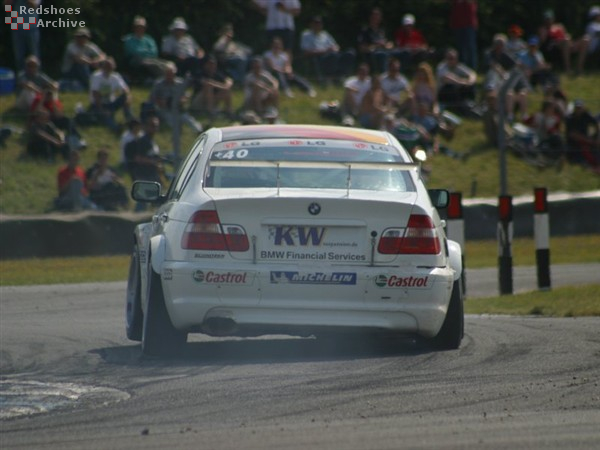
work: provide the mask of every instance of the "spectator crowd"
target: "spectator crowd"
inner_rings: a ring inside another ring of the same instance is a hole
[[[498,129],[502,121],[509,139],[536,143],[529,149],[551,160],[583,164],[600,174],[600,147],[599,118],[589,111],[582,99],[571,99],[561,88],[561,77],[579,74],[600,62],[600,6],[590,7],[585,33],[574,37],[550,10],[543,13],[538,28],[526,36],[520,24],[506,24],[506,33],[495,34],[487,49],[477,49],[478,7],[477,0],[449,0],[448,32],[453,34],[453,44],[439,50],[430,45],[415,16],[409,10],[400,18],[392,21],[379,6],[371,10],[352,47],[344,49],[327,29],[327,21],[321,16],[311,17],[305,30],[296,30],[296,21],[303,9],[300,0],[252,0],[251,5],[264,16],[267,48],[260,50],[236,39],[233,23],[224,23],[210,48],[203,48],[194,37],[197,31],[182,17],[174,17],[159,44],[147,31],[147,18],[134,16],[129,32],[122,39],[122,54],[109,56],[94,41],[89,28],[77,28],[64,50],[60,76],[54,79],[44,72],[39,47],[39,29],[30,34],[13,31],[12,38],[18,76],[14,109],[27,116],[26,156],[51,161],[61,157],[67,163],[57,173],[58,191],[55,207],[62,210],[96,209],[113,210],[128,207],[122,176],[166,182],[165,162],[179,160],[181,128],[184,124],[198,134],[204,129],[202,121],[222,120],[245,123],[272,123],[280,121],[278,112],[281,94],[293,100],[298,92],[313,99],[327,85],[342,86],[342,98],[319,107],[324,116],[338,119],[342,124],[391,131],[408,149],[419,147],[460,158],[464,156],[442,144],[450,142],[463,117],[479,119],[490,142],[497,145]],[[120,167],[110,167],[108,163],[116,149],[98,148],[96,162],[86,170],[79,166],[80,154],[88,146],[80,129],[89,125],[103,126],[121,138]],[[72,118],[64,111],[59,94],[66,91],[84,92]],[[153,137],[161,126],[171,130],[172,154],[163,156]],[[151,87],[138,113],[133,108],[131,84]],[[540,110],[531,112],[529,96],[536,89],[545,96]],[[242,105],[234,105],[232,92],[238,88],[242,93]],[[390,32],[384,25],[398,23]]]

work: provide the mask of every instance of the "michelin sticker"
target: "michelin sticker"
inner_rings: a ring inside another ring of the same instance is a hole
[[[278,271],[277,271],[270,271],[270,282],[273,284],[307,284],[330,285],[356,285],[357,277],[357,273],[347,272],[335,272],[331,273],[317,272]]]

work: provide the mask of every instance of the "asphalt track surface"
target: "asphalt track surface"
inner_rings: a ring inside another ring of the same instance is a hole
[[[279,336],[244,340],[192,336],[183,356],[170,360],[141,359],[139,344],[127,341],[124,335],[124,283],[0,288],[0,449],[127,449],[144,448],[245,449],[540,448],[549,449],[596,448],[600,445],[600,317],[555,319],[534,317],[467,316],[465,338],[459,351],[434,352],[414,339],[365,340],[348,338],[326,341]],[[553,286],[597,282],[600,265],[553,266]],[[466,279],[470,297],[493,295],[498,291],[496,270],[470,270]],[[515,291],[535,289],[535,270],[515,268]]]

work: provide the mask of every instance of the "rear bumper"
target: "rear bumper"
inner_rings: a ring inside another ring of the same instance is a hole
[[[452,290],[454,270],[446,268],[327,266],[263,265],[241,264],[235,265],[203,264],[164,261],[161,271],[161,275],[167,308],[174,326],[182,330],[196,330],[210,319],[224,319],[237,325],[268,329],[275,327],[335,329],[372,329],[402,333],[415,333],[427,337],[436,335],[444,320]]]

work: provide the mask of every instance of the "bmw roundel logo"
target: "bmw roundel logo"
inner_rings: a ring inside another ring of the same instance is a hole
[[[321,207],[318,203],[314,202],[308,206],[308,212],[312,215],[318,215],[321,211]]]

